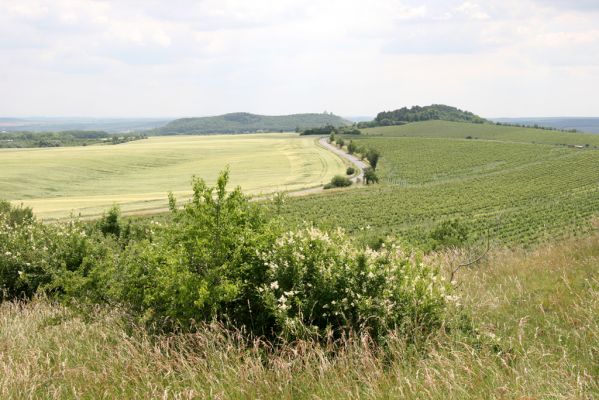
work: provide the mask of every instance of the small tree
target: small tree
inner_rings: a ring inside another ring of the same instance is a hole
[[[343,147],[345,143],[343,139],[344,138],[337,138],[336,141],[337,146],[340,148],[342,148]]]
[[[354,154],[356,151],[357,147],[351,139],[347,147],[347,149],[349,154]]]
[[[349,175],[353,175],[355,173],[355,169],[352,167],[348,167],[346,171],[346,174]]]
[[[329,138],[329,143],[331,143],[331,144],[335,142],[335,136],[334,132],[331,132]]]
[[[370,164],[373,170],[376,170],[377,165],[380,157],[380,153],[377,150],[373,149],[369,149],[366,153],[366,157]]]
[[[379,179],[374,170],[375,169],[370,168],[366,168],[364,171],[364,180],[366,184],[377,183],[379,182]]]
[[[99,222],[100,229],[104,236],[113,235],[116,237],[120,237],[121,229],[119,221],[120,217],[120,211],[119,206],[115,204],[108,212],[108,213],[103,216]]]

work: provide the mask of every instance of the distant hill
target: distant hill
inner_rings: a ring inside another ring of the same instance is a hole
[[[314,113],[306,114],[296,114],[281,116],[268,116],[245,113],[231,113],[218,116],[177,119],[160,128],[155,129],[149,133],[160,135],[193,134],[226,133],[267,132],[294,131],[299,128],[301,130],[329,125],[338,126],[350,125],[350,122],[338,116],[327,113],[318,114]]]
[[[163,126],[168,123],[171,119],[159,118],[96,118],[74,117],[41,117],[19,118],[10,118],[0,118],[0,131],[15,132],[21,131],[36,132],[80,131],[103,131],[111,133],[127,133],[152,129]]]
[[[495,122],[523,125],[534,127],[545,127],[563,130],[574,130],[584,132],[599,134],[599,118],[595,117],[546,117],[544,118],[501,118],[491,119]]]
[[[433,104],[433,105],[421,107],[422,106],[405,107],[391,111],[386,111],[380,112],[372,122],[360,123],[361,127],[387,126],[400,125],[410,122],[426,121],[433,120],[440,120],[458,122],[481,123],[490,122],[485,119],[468,111],[464,111],[452,106]]]

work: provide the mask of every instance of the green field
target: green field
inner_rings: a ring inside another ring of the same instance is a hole
[[[38,215],[45,218],[60,218],[68,216],[72,211],[87,216],[98,215],[117,202],[126,212],[158,210],[165,207],[167,191],[172,191],[180,197],[189,193],[191,178],[194,174],[210,182],[214,181],[218,173],[228,165],[231,171],[232,184],[241,186],[246,193],[256,194],[300,189],[320,185],[330,180],[333,175],[344,172],[344,162],[337,156],[318,146],[313,139],[290,134],[272,134],[268,135],[238,135],[153,137],[147,140],[112,146],[96,146],[43,149],[0,149],[0,198],[31,206]]]
[[[599,136],[477,124],[431,121],[392,127],[366,129],[362,138],[352,138],[358,146],[377,149],[382,154],[377,170],[382,183],[377,186],[341,193],[327,193],[311,197],[292,199],[285,208],[285,217],[294,225],[309,221],[325,227],[341,226],[370,241],[389,234],[398,234],[417,244],[423,243],[431,230],[441,221],[454,218],[462,219],[476,234],[483,235],[489,228],[493,239],[502,244],[528,245],[543,239],[575,235],[587,230],[591,216],[599,214],[599,152],[592,147],[581,149],[543,143],[592,143],[599,142]],[[465,139],[466,135],[480,139]]]
[[[414,123],[398,126],[377,127],[364,130],[365,134],[374,136],[397,137],[431,137],[463,139],[470,137],[474,140],[486,140],[552,144],[553,145],[577,145],[593,147],[599,147],[599,135],[566,132],[529,128],[502,126],[490,124],[474,124],[435,120]]]

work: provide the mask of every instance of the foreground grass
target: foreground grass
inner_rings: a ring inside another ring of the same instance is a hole
[[[599,236],[545,246],[531,253],[510,252],[494,253],[484,265],[458,272],[459,300],[471,314],[478,331],[468,335],[446,332],[432,338],[422,351],[416,352],[399,338],[392,340],[386,358],[369,344],[367,338],[356,338],[326,345],[294,343],[275,350],[260,342],[249,343],[216,327],[208,327],[195,334],[151,337],[144,330],[127,325],[119,312],[98,310],[95,315],[84,318],[68,309],[40,299],[27,304],[7,303],[0,306],[0,398],[359,398],[489,398],[496,399],[531,398],[594,398],[599,395]]]

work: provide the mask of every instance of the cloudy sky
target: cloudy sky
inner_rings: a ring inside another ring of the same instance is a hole
[[[343,116],[374,115],[379,111],[417,104],[445,103],[489,117],[516,116],[599,116],[599,0],[374,0],[364,1],[342,0],[132,0],[106,1],[56,0],[0,0],[0,116],[178,117],[210,115],[238,111],[274,114],[332,111]]]

